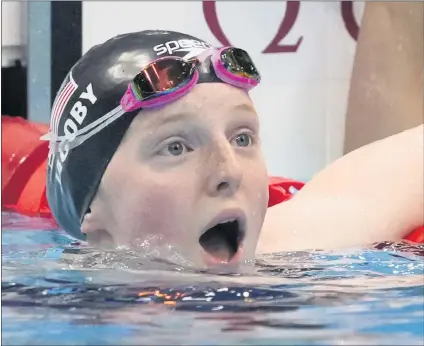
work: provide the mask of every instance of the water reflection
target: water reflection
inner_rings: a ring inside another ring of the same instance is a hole
[[[72,240],[58,231],[25,230],[25,224],[9,220],[8,227],[17,226],[18,231],[3,230],[2,297],[3,344],[81,345],[86,344],[109,345],[166,344],[224,345],[233,344],[323,345],[336,344],[421,344],[424,336],[423,295],[424,246],[414,246],[408,243],[381,243],[365,249],[352,249],[341,252],[325,252],[319,251],[272,254],[258,258],[254,263],[247,263],[240,273],[226,274],[201,272],[162,260],[140,256],[130,251],[102,253]]]

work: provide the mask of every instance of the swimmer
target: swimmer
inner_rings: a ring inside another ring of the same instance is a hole
[[[133,243],[153,236],[164,246],[170,245],[197,267],[213,266],[220,263],[234,264],[253,259],[256,253],[361,245],[371,242],[401,238],[423,223],[423,188],[422,184],[423,128],[417,128],[378,142],[349,154],[322,171],[290,200],[268,208],[269,194],[269,179],[261,147],[259,120],[248,91],[260,84],[260,74],[247,52],[238,48],[216,49],[200,39],[182,33],[156,30],[121,35],[92,48],[72,68],[59,91],[53,108],[50,132],[43,138],[50,141],[47,176],[47,197],[54,217],[62,228],[75,237],[102,248]]]

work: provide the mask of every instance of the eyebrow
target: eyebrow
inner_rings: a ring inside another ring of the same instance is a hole
[[[169,114],[164,117],[159,116],[159,117],[155,119],[151,122],[147,126],[148,129],[156,129],[161,126],[178,122],[186,121],[193,117],[195,115],[190,111],[180,111],[178,112]]]
[[[247,112],[251,112],[256,113],[255,109],[251,104],[245,103],[239,103],[241,104],[237,104],[234,108],[234,110],[239,111]]]
[[[196,116],[195,115],[192,110],[187,110],[185,111],[178,111],[174,113],[171,112],[164,117],[161,117],[160,115],[149,124],[147,126],[148,129],[156,129],[164,125],[185,121],[192,119]],[[245,103],[241,103],[231,108],[231,112],[237,112],[252,113],[256,114],[255,110],[252,105]]]

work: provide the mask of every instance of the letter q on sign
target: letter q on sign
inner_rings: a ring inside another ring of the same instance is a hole
[[[301,36],[297,40],[295,44],[283,44],[282,42],[292,29],[299,15],[301,5],[300,1],[286,1],[286,8],[284,16],[272,40],[264,49],[262,53],[266,54],[273,53],[296,53],[305,37]],[[203,1],[203,11],[206,22],[209,28],[217,40],[224,46],[233,46],[225,34],[219,22],[216,7],[216,1]],[[347,31],[352,38],[356,41],[359,33],[359,26],[355,18],[353,10],[353,1],[341,1],[341,15]]]

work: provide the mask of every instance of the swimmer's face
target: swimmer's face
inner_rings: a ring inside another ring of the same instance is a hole
[[[167,256],[171,245],[172,253],[177,253],[197,267],[223,261],[236,262],[253,258],[258,238],[267,208],[268,198],[268,179],[259,139],[259,121],[250,99],[244,91],[224,84],[198,84],[188,95],[164,107],[140,112],[134,120],[105,172],[97,194],[83,223],[83,230],[92,242],[103,242],[108,239],[115,244],[148,244],[147,240],[159,248],[160,255]]]

